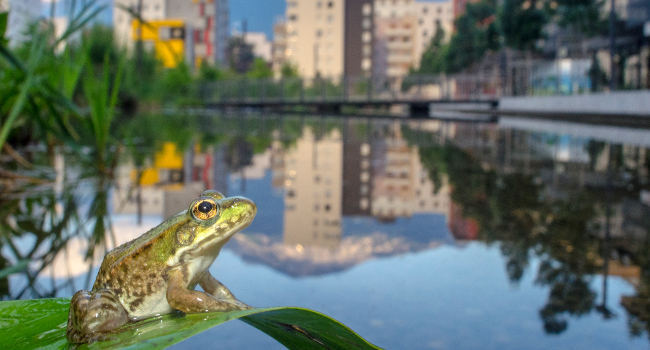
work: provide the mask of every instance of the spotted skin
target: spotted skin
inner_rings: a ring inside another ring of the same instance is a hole
[[[67,332],[69,342],[82,343],[98,340],[128,322],[171,312],[175,309],[185,312],[227,311],[250,308],[236,299],[233,294],[207,271],[225,243],[235,234],[249,225],[257,212],[254,202],[242,197],[225,197],[217,191],[207,190],[184,211],[167,220],[139,237],[112,250],[105,256],[91,291],[78,291],[71,301]],[[205,292],[192,290],[199,283]]]

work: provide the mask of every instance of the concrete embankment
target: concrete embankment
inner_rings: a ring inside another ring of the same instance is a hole
[[[514,115],[522,117],[528,117],[561,120],[568,120],[580,122],[600,124],[650,127],[650,89],[640,91],[620,91],[609,93],[600,93],[580,95],[560,96],[537,96],[505,97],[499,98],[498,115]]]

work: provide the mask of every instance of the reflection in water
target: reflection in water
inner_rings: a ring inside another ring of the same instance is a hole
[[[148,227],[181,210],[205,187],[250,196],[260,205],[259,217],[245,233],[236,235],[227,247],[248,261],[264,264],[292,277],[315,276],[346,270],[372,259],[433,249],[442,245],[462,247],[470,240],[498,246],[503,257],[505,274],[513,285],[520,284],[527,272],[535,275],[535,284],[544,289],[547,297],[537,312],[546,333],[559,334],[569,329],[571,320],[596,312],[605,322],[626,317],[632,335],[648,334],[650,327],[650,243],[647,235],[650,228],[650,151],[642,144],[630,144],[607,133],[605,141],[581,136],[580,126],[572,126],[573,135],[526,130],[526,123],[509,122],[514,128],[490,124],[429,121],[392,121],[227,117],[201,120],[202,128],[186,143],[164,139],[151,144],[149,155],[139,160],[133,155],[116,166],[113,177],[79,186],[72,182],[64,189],[1,198],[3,243],[0,267],[15,270],[1,270],[0,292],[5,299],[66,295],[93,282],[88,280],[104,250],[146,231],[131,218],[143,216]],[[626,280],[637,291],[618,300],[626,314],[621,314],[608,296],[609,280],[614,277]],[[97,251],[88,253],[89,242],[104,242]],[[75,164],[70,164],[64,174],[76,173]],[[111,210],[101,206],[110,196]],[[105,241],[105,232],[115,233]]]

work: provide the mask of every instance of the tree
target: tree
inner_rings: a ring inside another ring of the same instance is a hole
[[[499,14],[499,20],[504,38],[505,44],[509,47],[519,50],[534,50],[536,42],[544,36],[543,32],[544,26],[548,23],[549,19],[548,14],[544,8],[543,0],[505,0]]]
[[[497,7],[494,0],[483,0],[476,3],[468,3],[466,9],[466,13],[455,20],[456,33],[452,37],[445,58],[445,71],[453,73],[467,68],[472,64],[480,60],[488,50],[497,50],[500,46],[500,41],[499,32],[496,21]]]
[[[299,77],[299,75],[298,70],[296,66],[290,63],[284,63],[281,68],[281,77],[286,79],[287,78],[295,78]]]
[[[273,73],[268,63],[263,59],[259,57],[255,57],[251,69],[247,73],[247,77],[255,79],[265,79],[272,78]]]
[[[232,37],[228,43],[227,50],[227,57],[230,68],[234,71],[241,74],[248,72],[253,64],[255,56],[254,57],[252,46],[244,41],[243,37]]]
[[[420,66],[416,73],[425,74],[432,74],[444,72],[445,69],[444,60],[447,48],[443,41],[444,41],[445,32],[439,20],[437,20],[435,33],[423,54],[421,55]]]
[[[605,33],[608,27],[601,15],[601,7],[603,2],[599,0],[557,0],[557,8],[558,24],[563,27],[572,29],[588,36],[592,36]]]

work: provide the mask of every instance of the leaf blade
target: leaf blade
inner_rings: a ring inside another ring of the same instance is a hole
[[[148,319],[128,324],[104,341],[84,345],[80,348],[101,349],[118,347],[132,349],[150,349],[167,347],[229,320],[239,319],[264,332],[289,348],[378,349],[343,324],[323,314],[307,309],[292,307],[274,307],[238,311],[183,315],[179,313]],[[36,348],[62,349],[68,346],[65,334],[69,304],[69,299],[63,298],[23,300],[0,302],[0,339],[11,344],[17,349]]]

